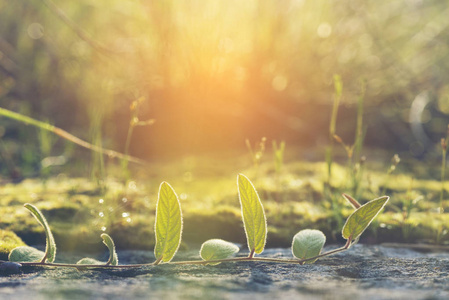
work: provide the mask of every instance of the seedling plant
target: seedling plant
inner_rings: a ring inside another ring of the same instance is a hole
[[[389,199],[388,195],[370,201],[363,205],[359,203],[349,195],[343,195],[356,210],[348,217],[342,231],[342,236],[346,241],[345,246],[322,253],[326,238],[322,231],[307,229],[299,231],[293,238],[291,249],[294,258],[286,259],[255,256],[264,252],[267,236],[267,224],[264,209],[257,192],[250,180],[240,173],[237,178],[237,184],[243,222],[249,252],[249,256],[235,257],[240,248],[230,242],[219,239],[212,239],[203,243],[199,252],[201,260],[185,261],[172,261],[181,243],[183,223],[181,207],[178,197],[173,188],[166,182],[162,182],[159,189],[156,211],[155,232],[156,241],[154,249],[155,261],[142,264],[120,265],[112,238],[106,232],[100,235],[109,250],[109,259],[105,262],[101,262],[92,258],[84,258],[75,263],[55,263],[56,253],[56,243],[49,226],[44,216],[38,208],[31,204],[25,204],[25,206],[43,227],[46,235],[46,247],[44,252],[32,247],[24,246],[14,248],[9,255],[9,261],[0,261],[3,270],[7,269],[11,273],[19,273],[21,267],[56,267],[75,268],[79,270],[91,269],[138,268],[163,264],[190,265],[214,265],[225,262],[256,261],[271,263],[306,264],[315,262],[319,258],[347,250],[358,241],[361,235],[384,207]]]

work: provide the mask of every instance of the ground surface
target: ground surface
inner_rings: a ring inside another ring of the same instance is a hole
[[[0,276],[0,294],[2,299],[82,299],[267,299],[449,299],[449,252],[424,253],[402,248],[391,248],[380,246],[357,245],[346,252],[322,259],[311,265],[294,265],[254,262],[228,263],[215,266],[182,266],[168,265],[124,271],[78,271],[70,269],[25,269],[22,275]],[[123,251],[118,253],[122,263],[149,262],[153,260],[153,253],[142,251]],[[269,257],[291,257],[290,249],[267,249],[262,255]],[[198,259],[197,251],[180,252],[174,259]],[[78,258],[68,254],[58,256],[59,260],[69,261]]]

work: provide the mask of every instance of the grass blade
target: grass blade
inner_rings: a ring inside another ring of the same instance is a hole
[[[263,250],[266,242],[267,228],[265,213],[261,202],[256,190],[253,185],[247,177],[239,173],[237,181],[243,221],[248,245],[251,257],[254,253],[260,254]]]
[[[46,237],[46,248],[44,257],[42,258],[42,262],[48,261],[49,262],[54,262],[56,254],[56,246],[55,241],[49,226],[46,219],[39,209],[38,209],[34,206],[28,203],[23,206],[26,208],[30,211],[37,220],[43,227],[45,231]]]
[[[353,241],[360,237],[360,236],[366,229],[382,209],[386,204],[390,198],[388,196],[384,196],[379,198],[372,200],[363,205],[353,212],[348,218],[342,230],[342,234],[344,238],[348,240],[350,239]]]
[[[41,129],[49,131],[69,141],[82,147],[90,150],[96,152],[106,155],[111,158],[115,157],[121,159],[127,160],[127,161],[143,165],[147,165],[147,162],[141,159],[125,154],[112,150],[103,148],[99,146],[89,143],[77,137],[62,129],[49,124],[29,117],[0,107],[0,116],[4,116],[24,123],[30,125],[34,126]]]
[[[177,195],[171,186],[164,181],[160,186],[156,210],[155,232],[156,242],[154,251],[157,265],[161,261],[168,262],[173,258],[177,251],[181,242],[182,224],[182,216],[180,204]]]

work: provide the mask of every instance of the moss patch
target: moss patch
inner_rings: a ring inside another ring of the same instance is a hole
[[[151,250],[154,244],[154,218],[159,182],[169,181],[179,196],[184,218],[183,243],[201,243],[210,238],[220,238],[241,244],[246,244],[237,192],[236,177],[238,172],[244,173],[254,184],[259,193],[267,215],[268,227],[267,247],[282,247],[289,246],[293,237],[298,231],[308,228],[321,230],[326,234],[328,242],[341,242],[341,229],[345,220],[353,210],[340,195],[344,192],[353,195],[350,186],[351,179],[346,167],[336,164],[333,168],[334,176],[329,191],[325,192],[326,166],[323,162],[296,162],[285,163],[282,172],[276,172],[271,161],[263,162],[256,171],[252,168],[238,169],[230,164],[206,161],[202,167],[200,159],[194,161],[188,160],[177,165],[157,166],[151,169],[152,174],[140,174],[138,179],[124,184],[112,177],[104,179],[105,192],[101,193],[95,183],[85,178],[72,178],[60,176],[46,180],[45,185],[37,179],[24,181],[18,185],[6,184],[0,191],[0,228],[14,232],[28,244],[33,245],[46,243],[43,230],[28,211],[22,207],[27,201],[39,207],[48,220],[60,250],[104,251],[100,236],[103,231],[110,234],[119,249],[142,249]],[[386,175],[386,169],[366,167],[356,198],[362,203],[380,196],[383,190],[391,199],[384,211],[362,236],[362,241],[372,241],[376,242],[391,241],[445,243],[449,242],[448,214],[438,214],[440,182],[427,177],[420,179],[411,174],[402,173]],[[444,207],[449,207],[449,194],[446,189],[443,202]]]
[[[12,249],[13,249],[20,246],[26,246],[26,245],[22,240],[21,238],[17,236],[14,232],[6,230],[0,230],[0,259],[3,260],[7,260],[8,255]]]

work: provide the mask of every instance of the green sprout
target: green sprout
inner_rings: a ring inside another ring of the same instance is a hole
[[[182,231],[183,223],[180,202],[174,190],[168,183],[164,182],[160,185],[156,211],[155,233],[156,237],[156,244],[154,249],[155,261],[141,264],[120,265],[113,240],[110,236],[104,233],[101,236],[109,251],[109,258],[107,262],[101,262],[91,258],[84,258],[76,263],[55,263],[56,249],[56,244],[47,221],[38,208],[30,204],[24,206],[30,211],[44,228],[46,235],[46,248],[45,252],[32,247],[16,247],[10,253],[8,262],[0,261],[0,264],[7,263],[9,267],[19,273],[21,267],[45,267],[74,268],[80,270],[126,269],[156,266],[162,263],[182,265],[215,265],[220,263],[245,261],[256,262],[298,264],[312,263],[323,257],[347,250],[358,241],[362,234],[381,211],[389,200],[388,195],[370,201],[363,205],[348,195],[343,195],[353,206],[355,210],[347,219],[342,230],[342,235],[346,242],[344,246],[326,252],[322,252],[326,239],[325,235],[320,231],[307,229],[299,231],[292,239],[292,252],[293,258],[288,259],[253,256],[257,254],[263,254],[267,237],[267,224],[264,209],[256,189],[250,180],[240,173],[237,177],[237,184],[245,233],[250,255],[241,257],[233,257],[239,252],[239,248],[232,243],[219,239],[208,240],[202,244],[200,253],[201,260],[185,261],[172,261],[178,250],[182,237]]]

